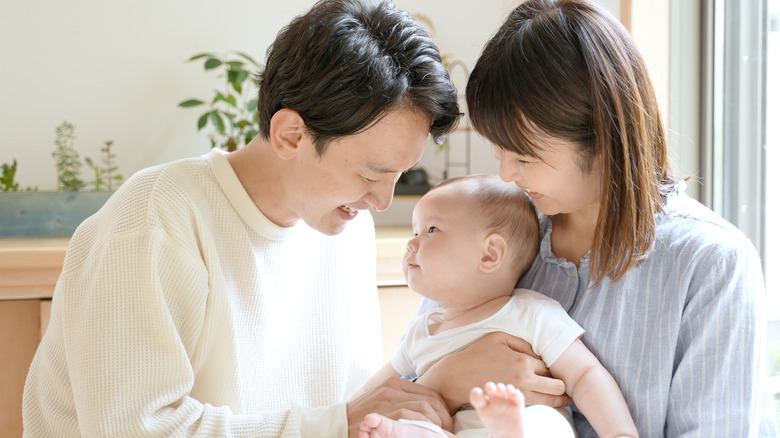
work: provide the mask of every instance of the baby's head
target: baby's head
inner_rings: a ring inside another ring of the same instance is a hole
[[[531,201],[524,191],[513,183],[504,182],[496,175],[472,175],[468,176],[450,178],[437,185],[433,190],[439,189],[451,185],[458,185],[464,188],[462,201],[469,203],[473,206],[473,214],[474,226],[481,229],[487,234],[495,232],[501,235],[506,239],[509,249],[509,255],[517,271],[518,279],[529,269],[538,251],[539,239],[539,224],[535,209]]]
[[[409,241],[404,259],[403,269],[410,287],[419,293],[435,300],[429,293],[448,283],[468,281],[470,272],[480,274],[502,271],[507,282],[514,282],[530,268],[538,249],[539,227],[535,209],[524,191],[514,184],[501,181],[498,176],[473,175],[448,179],[430,190],[418,203],[413,212],[413,228],[415,237]],[[447,287],[441,287],[441,293],[447,293]]]

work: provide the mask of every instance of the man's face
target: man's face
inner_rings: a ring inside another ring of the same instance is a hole
[[[373,208],[378,211],[386,210],[391,203],[395,184],[401,174],[419,161],[422,156],[429,132],[430,118],[423,114],[402,108],[390,112],[369,128],[357,134],[336,139],[329,144],[322,156],[318,156],[311,139],[307,136],[297,163],[296,171],[300,182],[295,202],[297,215],[311,227],[329,235],[335,235],[342,231],[348,222],[359,214],[359,210]]]

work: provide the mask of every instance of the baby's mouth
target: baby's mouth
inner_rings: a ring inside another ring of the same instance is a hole
[[[357,211],[357,210],[352,208],[345,205],[342,205],[338,207],[338,208],[347,213],[351,214]]]

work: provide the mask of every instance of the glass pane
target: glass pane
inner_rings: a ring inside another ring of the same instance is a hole
[[[765,224],[764,265],[769,315],[769,350],[771,385],[774,393],[778,421],[780,424],[780,271],[780,229],[776,226],[780,220],[780,171],[780,134],[780,81],[776,80],[780,77],[780,0],[769,0],[768,5],[767,60],[766,90],[767,94],[766,111],[766,138],[765,207]]]

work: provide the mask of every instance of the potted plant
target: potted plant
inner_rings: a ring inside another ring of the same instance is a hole
[[[82,164],[81,158],[75,148],[75,125],[66,121],[56,128],[55,149],[52,155],[56,165],[58,186],[57,191],[38,191],[36,187],[21,189],[16,179],[17,161],[2,164],[0,176],[0,238],[37,237],[69,237],[83,220],[97,211],[106,201],[122,181],[122,177],[117,171],[116,158],[112,150],[113,141],[106,141],[101,151],[101,158],[98,163],[87,156]],[[94,172],[94,180],[86,181],[80,175],[84,163]]]
[[[231,52],[223,56],[210,53],[201,53],[190,58],[189,62],[202,60],[206,72],[216,71],[222,82],[222,89],[214,91],[214,95],[209,100],[191,99],[180,102],[179,106],[186,108],[207,105],[207,110],[198,117],[197,126],[198,131],[208,126],[212,147],[218,147],[228,151],[233,151],[249,143],[258,134],[257,85],[254,75],[262,69],[261,65],[249,55],[241,52]]]

